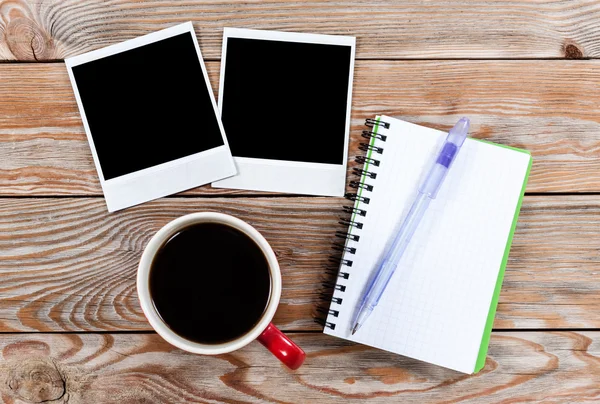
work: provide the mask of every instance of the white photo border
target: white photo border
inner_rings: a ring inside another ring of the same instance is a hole
[[[211,183],[214,188],[229,188],[326,196],[343,196],[345,191],[346,173],[347,169],[351,113],[356,41],[355,37],[330,35],[297,33],[233,28],[224,28],[220,76],[218,107],[221,112],[223,107],[227,46],[228,38],[237,38],[305,43],[348,46],[351,48],[344,147],[343,164],[329,164],[240,157],[233,157],[239,174],[232,177]]]

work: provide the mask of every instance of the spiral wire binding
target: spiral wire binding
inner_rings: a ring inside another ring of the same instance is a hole
[[[368,211],[351,206],[343,206],[343,211],[351,217],[341,217],[339,223],[348,226],[348,231],[344,232],[340,231],[336,232],[335,236],[341,239],[341,243],[335,243],[332,248],[336,251],[342,253],[345,258],[339,257],[339,254],[333,255],[328,260],[336,267],[326,267],[325,272],[325,277],[321,283],[322,287],[318,299],[324,304],[316,309],[315,321],[325,327],[335,330],[336,324],[326,320],[329,316],[338,317],[340,312],[334,305],[341,306],[344,298],[332,295],[337,291],[342,293],[346,291],[346,286],[337,282],[338,279],[348,280],[351,276],[351,272],[343,268],[352,268],[353,261],[347,256],[356,254],[357,248],[346,245],[348,240],[359,242],[361,236],[349,233],[352,228],[363,229],[363,223],[357,218],[366,216]],[[374,180],[378,177],[376,173],[368,171],[364,168],[353,168],[352,174],[359,178],[350,182],[349,186],[357,190],[357,193],[348,193],[344,196],[351,201],[359,201],[367,205],[371,202],[369,197],[363,195],[364,192],[372,192],[375,186],[360,181],[363,177],[367,180]],[[371,130],[364,130],[361,135],[364,139],[368,139],[370,143],[360,143],[359,149],[368,153],[371,157],[363,156],[357,156],[354,160],[360,164],[379,167],[380,160],[373,158],[373,154],[383,154],[384,148],[371,145],[371,140],[376,139],[383,142],[387,141],[387,136]],[[365,125],[371,129],[377,125],[382,128],[389,129],[390,123],[366,118]]]
[[[359,149],[366,152],[371,151],[372,151],[376,153],[381,154],[383,153],[383,148],[370,145],[366,143],[360,143],[359,145]]]
[[[353,207],[347,206],[343,206],[343,209],[345,213],[355,214],[353,213],[355,213],[360,216],[365,217],[367,212],[365,211],[367,210],[358,209]]]
[[[350,227],[350,226],[355,227],[359,229],[361,229],[363,228],[363,224],[362,223],[350,220],[347,220],[341,217],[339,223],[347,226]]]
[[[363,164],[367,163],[378,167],[380,164],[380,162],[381,161],[370,158],[368,158],[364,156],[359,156],[354,160],[357,161],[359,163]]]
[[[360,178],[364,175],[369,178],[372,179],[376,179],[377,175],[376,173],[363,170],[364,169],[353,168],[353,174],[358,176]]]
[[[374,187],[372,185],[364,184],[366,183],[361,183],[357,181],[351,181],[349,185],[351,187],[357,189],[364,189],[370,192],[372,191]]]
[[[387,138],[387,136],[371,131],[363,131],[361,135],[362,137],[370,140],[372,138],[376,138],[385,142]]]

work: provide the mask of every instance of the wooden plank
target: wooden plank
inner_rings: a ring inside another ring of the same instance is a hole
[[[296,334],[291,337],[308,353],[304,366],[294,372],[285,369],[256,341],[234,353],[212,357],[187,354],[169,345],[154,334],[75,334],[1,335],[0,340],[3,360],[0,368],[7,382],[0,384],[0,393],[4,403],[43,402],[79,404],[98,403],[178,403],[182,402],[223,403],[245,402],[250,403],[278,402],[361,403],[367,400],[371,403],[457,403],[540,402],[558,403],[597,402],[600,398],[600,332],[512,332],[493,334],[485,368],[478,375],[466,375],[320,334]]]
[[[136,268],[142,251],[151,236],[162,226],[174,218],[197,211],[219,211],[240,217],[256,227],[273,246],[282,268],[284,290],[275,323],[286,330],[319,330],[312,317],[318,304],[322,281],[332,279],[323,272],[332,266],[328,261],[333,244],[338,241],[334,234],[345,229],[338,221],[343,200],[339,198],[170,198],[148,203],[110,215],[100,198],[0,199],[0,331],[45,331],[149,330],[140,308],[135,289]],[[495,328],[523,328],[600,327],[600,196],[556,196],[542,197],[532,196],[525,199],[510,258],[499,306]]]
[[[0,59],[36,61],[61,59],[129,39],[187,21],[193,20],[205,58],[220,58],[223,26],[329,34],[352,35],[358,38],[357,58],[401,58],[563,58],[599,57],[600,47],[597,39],[600,31],[600,4],[593,0],[544,1],[530,2],[523,0],[508,2],[493,1],[473,2],[469,1],[447,2],[439,0],[425,2],[416,0],[399,2],[391,0],[329,2],[325,1],[295,2],[206,1],[166,2],[158,0],[139,2],[119,0],[108,3],[100,1],[54,0],[40,2],[32,0],[2,1],[0,14]]]
[[[500,299],[494,327],[506,329],[515,328],[600,328],[600,317],[592,313],[600,307],[600,290],[595,289],[600,285],[600,254],[598,248],[600,240],[600,196],[558,197],[532,197],[525,197],[511,250]]]
[[[354,90],[350,153],[350,160],[365,153],[358,149],[365,118],[380,113],[447,130],[461,114],[471,116],[473,123],[472,136],[532,150],[534,161],[528,192],[600,192],[600,97],[600,61],[471,61],[402,62],[362,61],[357,63]],[[64,64],[2,64],[0,68],[0,172],[0,195],[100,195],[101,191]],[[315,147],[313,139],[322,131],[322,117],[301,117],[307,128],[306,147]],[[203,187],[187,192],[195,195],[248,194],[248,191],[221,190]],[[218,80],[218,62],[210,62],[208,68],[215,93]]]
[[[0,199],[0,247],[2,282],[0,289],[0,331],[14,331],[149,330],[148,325],[139,306],[135,286],[135,278],[141,252],[154,233],[172,219],[193,212],[210,210],[231,214],[250,222],[271,242],[282,268],[285,292],[275,322],[289,329],[308,328],[318,329],[311,316],[318,293],[316,289],[331,254],[336,231],[343,228],[338,222],[343,198],[306,198],[164,199],[108,215],[103,199],[96,198],[76,199]]]

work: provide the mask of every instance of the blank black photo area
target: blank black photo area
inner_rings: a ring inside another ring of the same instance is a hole
[[[104,178],[108,180],[217,147],[224,144],[217,118],[210,95],[210,86],[205,82],[198,54],[190,32],[73,67],[72,70]]]
[[[351,46],[236,38],[227,39],[225,74],[221,106],[223,124],[233,156],[263,159],[332,164],[343,164],[345,150],[344,146],[346,130],[349,82],[351,62]]]

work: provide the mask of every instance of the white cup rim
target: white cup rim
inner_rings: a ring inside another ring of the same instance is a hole
[[[164,225],[151,239],[144,250],[139,265],[137,275],[137,291],[141,307],[152,328],[163,338],[171,344],[186,351],[198,354],[215,355],[231,352],[241,348],[253,341],[263,332],[271,321],[277,309],[281,295],[282,283],[279,265],[274,252],[264,237],[253,227],[240,219],[226,214],[214,212],[197,212],[180,217]],[[154,257],[163,243],[183,228],[196,223],[223,223],[244,232],[260,247],[268,261],[271,278],[271,292],[268,304],[260,320],[249,332],[234,340],[218,344],[203,344],[188,340],[178,335],[165,324],[156,310],[150,296],[149,287],[149,274]]]

